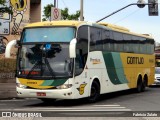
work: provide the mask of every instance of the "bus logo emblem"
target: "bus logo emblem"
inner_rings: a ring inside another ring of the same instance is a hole
[[[79,88],[76,89],[78,90],[80,95],[83,95],[84,93],[85,86],[88,84],[81,84]]]

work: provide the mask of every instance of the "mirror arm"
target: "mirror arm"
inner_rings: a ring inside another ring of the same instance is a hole
[[[69,46],[69,50],[70,58],[75,58],[76,56],[76,49],[77,39],[75,38],[73,39],[72,39]]]

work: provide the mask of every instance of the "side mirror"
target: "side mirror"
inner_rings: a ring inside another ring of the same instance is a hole
[[[11,48],[17,44],[17,40],[13,40],[9,42],[6,47],[5,54],[5,58],[10,58],[11,54]]]
[[[13,46],[16,48],[20,48],[21,44],[20,45],[20,40],[16,40],[16,44]]]
[[[70,43],[69,50],[70,58],[75,58],[76,56],[76,45],[77,41],[75,37],[74,39],[72,39]]]

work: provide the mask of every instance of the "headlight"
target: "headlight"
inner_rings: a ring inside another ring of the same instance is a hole
[[[55,87],[58,89],[67,89],[72,87],[72,84],[64,84],[60,86]]]
[[[22,88],[26,88],[28,86],[24,85],[20,84],[21,83],[16,83],[17,87]]]

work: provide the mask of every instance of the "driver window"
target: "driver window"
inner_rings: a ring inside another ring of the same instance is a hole
[[[76,67],[75,65],[76,70],[76,74],[80,74],[83,70],[85,66],[87,60],[88,50],[88,26],[81,26],[78,30],[77,39],[76,54],[76,59],[75,63],[76,61]]]

